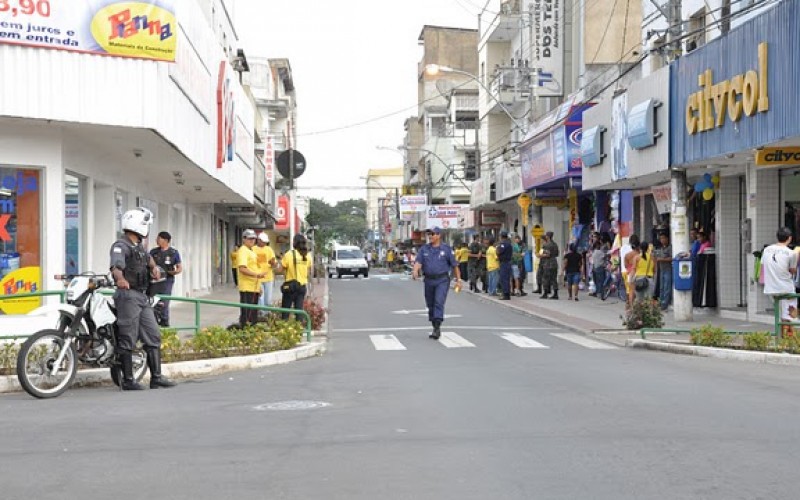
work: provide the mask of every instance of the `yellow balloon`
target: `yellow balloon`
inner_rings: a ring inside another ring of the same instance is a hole
[[[718,175],[714,175],[713,177],[712,175],[711,181],[715,189],[719,187],[720,180],[720,176]]]
[[[702,193],[702,195],[703,199],[707,201],[711,200],[714,196],[714,192],[713,189],[705,189]]]

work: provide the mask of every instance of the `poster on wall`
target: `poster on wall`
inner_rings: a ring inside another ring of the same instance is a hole
[[[40,171],[31,169],[0,168],[0,296],[10,296],[41,291],[41,221]],[[37,297],[29,298],[0,300],[0,310],[6,314],[24,314],[38,307],[42,301]]]
[[[628,178],[627,147],[627,93],[622,93],[613,99],[612,106],[612,132],[611,147],[612,179],[614,181]]]
[[[109,0],[1,0],[0,5],[0,43],[119,57],[135,58],[175,62],[178,29],[173,0],[141,0],[131,1]]]
[[[460,205],[432,205],[428,208],[426,228],[431,229],[435,227],[439,227],[443,229],[449,229],[458,228],[458,221],[461,214],[462,206]]]
[[[278,197],[277,209],[275,215],[276,220],[275,225],[275,230],[284,231],[289,229],[289,216],[290,202],[289,197],[285,195],[282,195]]]

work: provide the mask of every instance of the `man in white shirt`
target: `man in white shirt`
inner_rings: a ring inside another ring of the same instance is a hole
[[[797,255],[788,247],[792,240],[792,233],[788,228],[782,227],[777,231],[776,236],[778,241],[764,249],[761,260],[764,277],[764,293],[771,298],[785,294],[793,294],[795,290],[793,278],[797,268]],[[796,299],[784,299],[779,301],[781,321],[794,321],[789,309],[795,309]]]

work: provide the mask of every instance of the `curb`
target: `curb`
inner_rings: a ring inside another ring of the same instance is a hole
[[[800,366],[800,355],[795,355],[783,353],[774,353],[747,351],[739,351],[728,349],[701,346],[685,345],[662,342],[637,339],[629,339],[626,343],[627,347],[661,351],[671,353],[742,361],[789,366]]]
[[[536,318],[554,326],[567,329],[571,331],[587,335],[594,333],[592,330],[584,329],[560,320],[546,315],[527,310],[523,307],[514,304],[509,301],[502,301],[480,294],[473,294],[474,297],[483,302],[495,304],[511,309],[526,316]]]
[[[322,341],[300,344],[293,349],[244,356],[188,361],[165,364],[161,367],[163,374],[171,378],[182,379],[264,367],[284,364],[321,355],[327,350],[326,342]],[[112,384],[108,369],[90,369],[79,371],[71,387],[87,387]],[[10,376],[0,376],[0,393],[17,392],[22,390],[16,375]]]

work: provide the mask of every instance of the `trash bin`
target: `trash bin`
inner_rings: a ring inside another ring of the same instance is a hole
[[[673,258],[673,282],[675,290],[684,291],[691,291],[693,287],[693,264],[691,256],[682,256]]]

